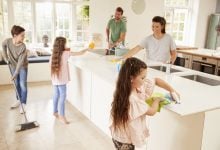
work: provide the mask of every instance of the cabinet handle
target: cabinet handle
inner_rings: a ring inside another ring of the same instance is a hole
[[[215,67],[213,65],[205,64],[201,63],[201,65],[209,67]]]
[[[208,59],[206,57],[202,57],[202,60],[205,61]]]

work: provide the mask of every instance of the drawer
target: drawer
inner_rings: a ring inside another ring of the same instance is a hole
[[[217,63],[218,63],[216,59],[212,58],[203,57],[199,56],[193,56],[193,61],[197,61],[206,63],[210,64],[217,65]]]
[[[220,60],[218,60],[218,66],[220,69]]]
[[[184,58],[190,58],[188,59],[192,58],[192,55],[180,53],[177,53],[177,57]]]

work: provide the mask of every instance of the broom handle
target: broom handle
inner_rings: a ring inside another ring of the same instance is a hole
[[[22,104],[21,99],[19,94],[15,83],[15,79],[13,79],[13,85],[17,95],[18,99],[20,103],[20,105],[22,109],[24,116],[26,124],[28,122],[27,117]],[[8,62],[8,66],[11,74],[11,78],[13,75],[12,70],[10,64],[10,62]]]

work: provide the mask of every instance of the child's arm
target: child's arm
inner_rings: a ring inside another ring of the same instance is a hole
[[[85,49],[78,52],[70,52],[71,54],[71,56],[74,56],[83,55],[87,50],[88,52],[88,48]]]
[[[172,97],[174,93],[175,94],[179,97],[177,98],[180,98],[180,96],[178,92],[173,89],[170,85],[163,80],[158,78],[155,78],[155,84],[160,87],[170,92]]]
[[[152,116],[156,114],[159,106],[160,100],[159,98],[154,98],[153,104],[150,106],[145,115]]]
[[[155,84],[160,87],[170,92],[171,93],[176,91],[167,83],[163,80],[159,78],[155,78]]]

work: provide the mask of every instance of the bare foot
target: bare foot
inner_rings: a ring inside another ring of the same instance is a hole
[[[57,112],[53,114],[57,119],[59,116]]]
[[[65,116],[59,116],[59,118],[63,123],[67,124],[71,123],[69,121],[68,122]]]

